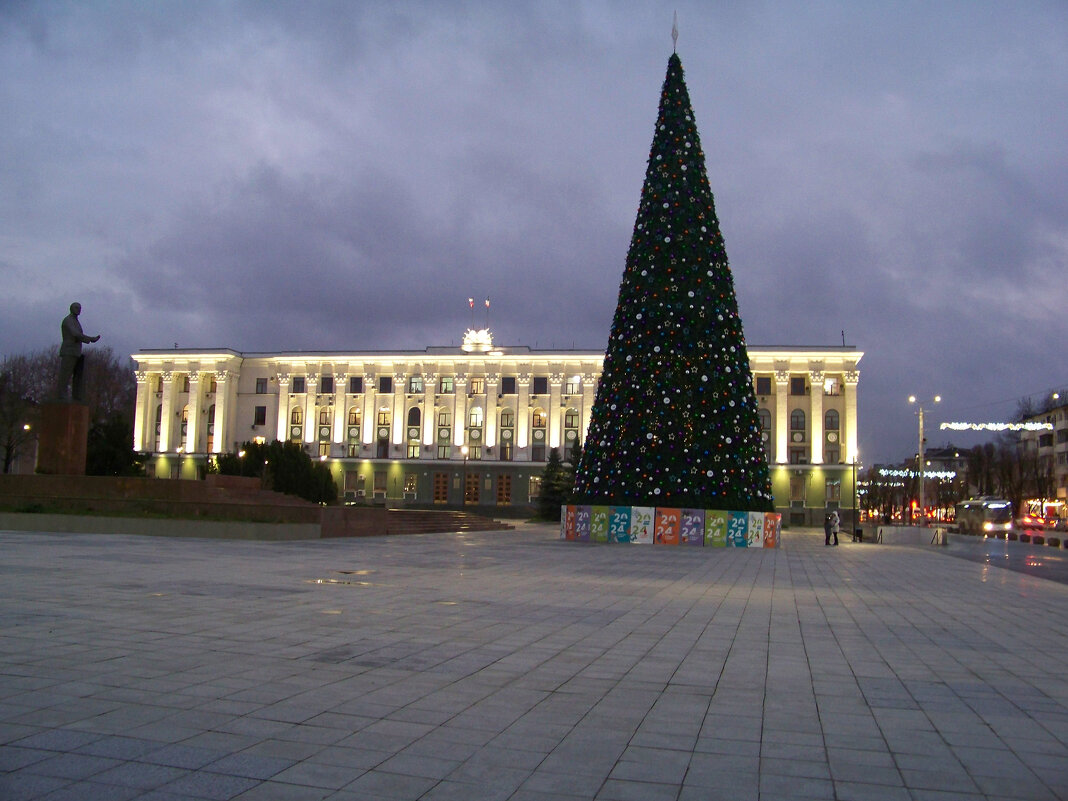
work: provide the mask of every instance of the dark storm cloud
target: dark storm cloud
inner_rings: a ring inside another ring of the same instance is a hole
[[[492,297],[489,317],[480,305],[472,321],[490,324],[499,342],[602,348],[606,341],[639,197],[667,55],[673,5],[640,3],[278,2],[118,3],[0,4],[0,310],[0,350],[11,353],[52,344],[67,302],[83,301],[83,322],[120,350],[179,345],[264,349],[418,348],[457,341],[472,318],[465,299]],[[1011,413],[1019,396],[1068,383],[1063,360],[1068,242],[1068,163],[1061,135],[1068,126],[1068,12],[1062,4],[939,3],[707,4],[679,3],[679,44],[750,345],[836,345],[845,337],[867,353],[861,365],[861,441],[865,460],[899,458],[915,447],[908,393],[945,395],[945,418],[992,418]]]

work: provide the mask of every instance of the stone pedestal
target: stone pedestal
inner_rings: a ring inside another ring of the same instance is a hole
[[[38,450],[37,473],[58,475],[84,475],[86,467],[87,443],[89,424],[89,407],[81,403],[59,402],[50,402],[42,405],[40,425],[38,433]]]

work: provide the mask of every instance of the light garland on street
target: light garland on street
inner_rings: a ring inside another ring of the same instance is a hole
[[[996,431],[1026,431],[1053,430],[1052,424],[1039,422],[1009,423],[975,423],[952,422],[940,424],[940,429],[946,429],[960,431],[970,430],[977,431],[983,430]]]
[[[920,476],[920,472],[907,469],[901,469],[881,468],[876,472],[880,475],[885,476],[907,478],[915,478]],[[944,480],[951,480],[956,478],[957,474],[955,471],[924,471],[923,477]]]

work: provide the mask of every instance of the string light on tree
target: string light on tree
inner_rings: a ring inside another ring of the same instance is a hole
[[[584,452],[576,473],[576,495],[585,503],[771,511],[772,495],[746,347],[726,251],[706,173],[704,156],[678,54],[669,58],[644,184]]]

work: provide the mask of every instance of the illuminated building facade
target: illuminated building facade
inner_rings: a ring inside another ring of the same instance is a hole
[[[133,447],[148,455],[149,474],[164,478],[193,478],[203,473],[214,454],[239,451],[245,441],[293,440],[329,464],[345,500],[419,506],[441,505],[524,509],[537,494],[548,451],[557,447],[565,460],[574,444],[584,441],[603,361],[603,352],[495,346],[488,331],[469,331],[461,347],[429,347],[421,351],[243,353],[227,349],[191,350],[146,350],[133,354],[138,376]],[[853,348],[748,348],[777,507],[788,524],[818,522],[826,505],[851,509],[853,462],[857,457],[857,366],[863,354]]]

